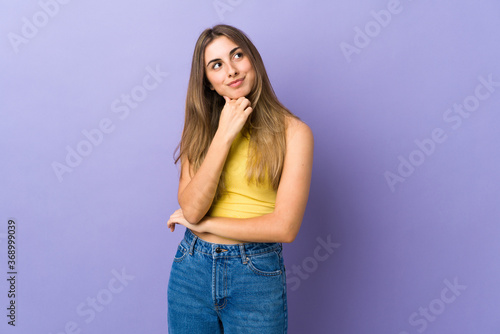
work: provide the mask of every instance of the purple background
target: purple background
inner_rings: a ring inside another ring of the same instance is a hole
[[[312,128],[315,136],[315,159],[310,198],[302,228],[295,242],[284,246],[288,274],[289,333],[382,333],[386,334],[441,333],[500,333],[499,195],[500,175],[500,86],[479,87],[481,78],[500,82],[500,2],[406,0],[320,1],[269,1],[227,0],[205,1],[74,1],[44,8],[53,15],[43,14],[41,4],[58,1],[1,1],[0,124],[0,222],[0,328],[2,333],[166,333],[166,289],[172,258],[183,231],[167,232],[166,220],[177,207],[178,169],[171,159],[182,130],[186,89],[195,41],[203,29],[220,22],[235,25],[247,33],[260,51],[279,99]],[[17,221],[17,328],[7,326],[7,222],[10,217]],[[90,154],[58,179],[53,163],[66,164],[67,146],[74,150],[78,147]],[[96,129],[107,118],[113,130],[89,148],[82,131]],[[147,68],[168,72],[150,92],[141,88],[144,77],[150,85]],[[122,94],[134,94],[140,100],[133,109],[121,102]],[[474,111],[459,116],[452,106],[465,103]],[[383,174],[400,173],[405,174],[391,187]],[[413,171],[399,165],[410,159],[417,165]],[[433,145],[429,141],[435,128],[442,132]],[[348,44],[358,49],[348,56],[342,49]],[[128,278],[121,282],[114,277],[122,270]],[[320,245],[329,241],[334,244],[329,252]],[[14,37],[26,39],[19,46],[11,41]],[[415,141],[426,144],[423,154]]]

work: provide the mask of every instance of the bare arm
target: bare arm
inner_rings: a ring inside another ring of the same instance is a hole
[[[293,242],[300,228],[308,199],[312,171],[313,151],[314,142],[312,132],[306,124],[295,120],[287,133],[287,148],[283,170],[277,194],[274,213],[252,218],[238,218],[204,217],[198,225],[191,224],[184,218],[182,208],[176,211],[169,220],[169,228],[174,224],[180,224],[199,232],[207,232],[228,238],[250,242]]]
[[[212,203],[219,180],[231,143],[229,140],[226,140],[216,133],[203,162],[196,174],[191,178],[190,164],[185,157],[181,157],[181,173],[179,183],[178,197],[179,205],[183,210],[185,217],[189,222],[198,223],[209,209]]]
[[[218,129],[214,137],[203,162],[195,175],[191,177],[193,172],[188,160],[186,157],[181,157],[181,173],[179,182],[178,197],[179,204],[187,221],[196,224],[203,218],[208,211],[213,201],[221,173],[233,140],[241,130],[252,110],[250,106],[250,101],[243,97],[233,101],[225,97],[226,103],[221,113]]]

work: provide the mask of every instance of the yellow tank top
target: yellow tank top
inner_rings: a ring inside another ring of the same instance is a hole
[[[222,193],[220,199],[214,202],[208,213],[209,216],[216,217],[251,218],[273,212],[275,206],[276,192],[268,182],[262,185],[258,185],[254,182],[247,183],[246,172],[246,166],[248,154],[249,139],[240,132],[234,140],[223,168],[225,175],[226,191]]]

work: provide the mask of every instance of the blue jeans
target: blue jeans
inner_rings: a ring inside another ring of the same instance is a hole
[[[227,244],[216,244],[204,241],[186,229],[185,236],[179,245],[173,262],[168,285],[168,326],[169,334],[215,334],[219,333],[230,334],[256,333],[275,334],[287,333],[286,277],[282,254],[282,245],[278,243],[247,243],[231,245]]]

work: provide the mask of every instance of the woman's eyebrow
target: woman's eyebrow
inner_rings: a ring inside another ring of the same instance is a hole
[[[234,48],[229,52],[230,57],[234,53],[239,49],[241,48],[238,46]],[[213,59],[208,62],[206,66],[207,68],[210,64],[210,63],[222,60],[219,58],[215,58],[217,59]]]

